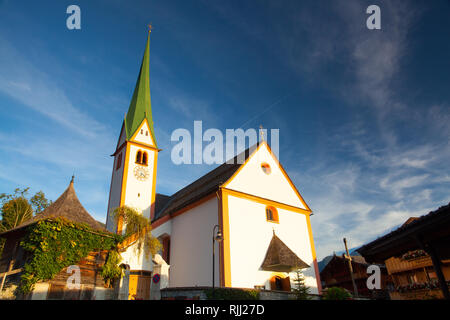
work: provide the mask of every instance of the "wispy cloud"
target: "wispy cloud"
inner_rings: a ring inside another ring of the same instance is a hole
[[[2,45],[0,48],[0,68],[2,71],[0,74],[0,92],[11,97],[26,106],[49,118],[63,127],[89,138],[94,138],[104,134],[106,130],[105,126],[90,115],[79,108],[75,107],[65,93],[61,88],[60,79],[57,82],[51,79],[51,76],[44,71],[38,69],[26,58],[6,39],[0,36],[0,41]]]

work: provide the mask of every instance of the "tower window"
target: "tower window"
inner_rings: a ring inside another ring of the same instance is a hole
[[[267,207],[266,208],[266,217],[267,221],[271,222],[275,222],[278,223],[279,221],[278,213],[276,209],[277,208],[271,207],[273,206],[269,206]]]
[[[137,164],[148,165],[148,156],[147,152],[139,150],[136,155],[136,162]]]
[[[142,162],[142,151],[139,150],[136,155],[136,162],[137,164],[141,164]]]
[[[143,134],[143,129],[141,129],[141,134]]]
[[[122,153],[120,153],[117,159],[116,168],[116,170],[120,169],[122,161]]]
[[[148,132],[147,130],[145,135],[148,136]]]
[[[148,156],[147,152],[143,152],[142,164],[147,165],[148,163]]]

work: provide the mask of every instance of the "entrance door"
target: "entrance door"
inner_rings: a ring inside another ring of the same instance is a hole
[[[130,274],[129,283],[129,300],[149,300],[150,298],[150,294],[151,276],[149,275]]]

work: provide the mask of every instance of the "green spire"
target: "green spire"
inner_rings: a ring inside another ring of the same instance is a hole
[[[149,75],[149,57],[150,35],[150,29],[149,31],[146,46],[140,70],[131,102],[125,118],[125,127],[127,140],[130,140],[133,135],[138,129],[145,117],[148,122],[152,138],[156,147],[156,142],[153,125],[150,94]]]

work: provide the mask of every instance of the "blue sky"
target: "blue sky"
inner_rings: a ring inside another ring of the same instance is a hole
[[[30,186],[32,192],[43,190],[54,201],[66,188],[73,172],[76,176],[76,189],[81,202],[95,218],[105,222],[113,153],[123,118],[129,104],[139,70],[146,39],[146,24],[154,24],[151,41],[150,84],[155,131],[160,151],[158,166],[157,192],[171,194],[215,167],[206,165],[175,165],[170,161],[171,133],[178,128],[193,129],[193,120],[203,120],[203,128],[258,128],[261,123],[266,128],[280,128],[280,160],[314,213],[311,219],[319,259],[343,248],[342,237],[346,236],[351,247],[359,246],[402,223],[410,216],[420,216],[449,202],[450,174],[450,41],[450,1],[292,1],[136,1],[131,2],[115,1],[2,1],[0,6],[0,192],[11,192],[17,187]],[[366,7],[375,3],[381,7],[382,30],[369,31],[366,27]],[[75,3],[81,7],[81,30],[73,31],[66,28],[66,7]]]

